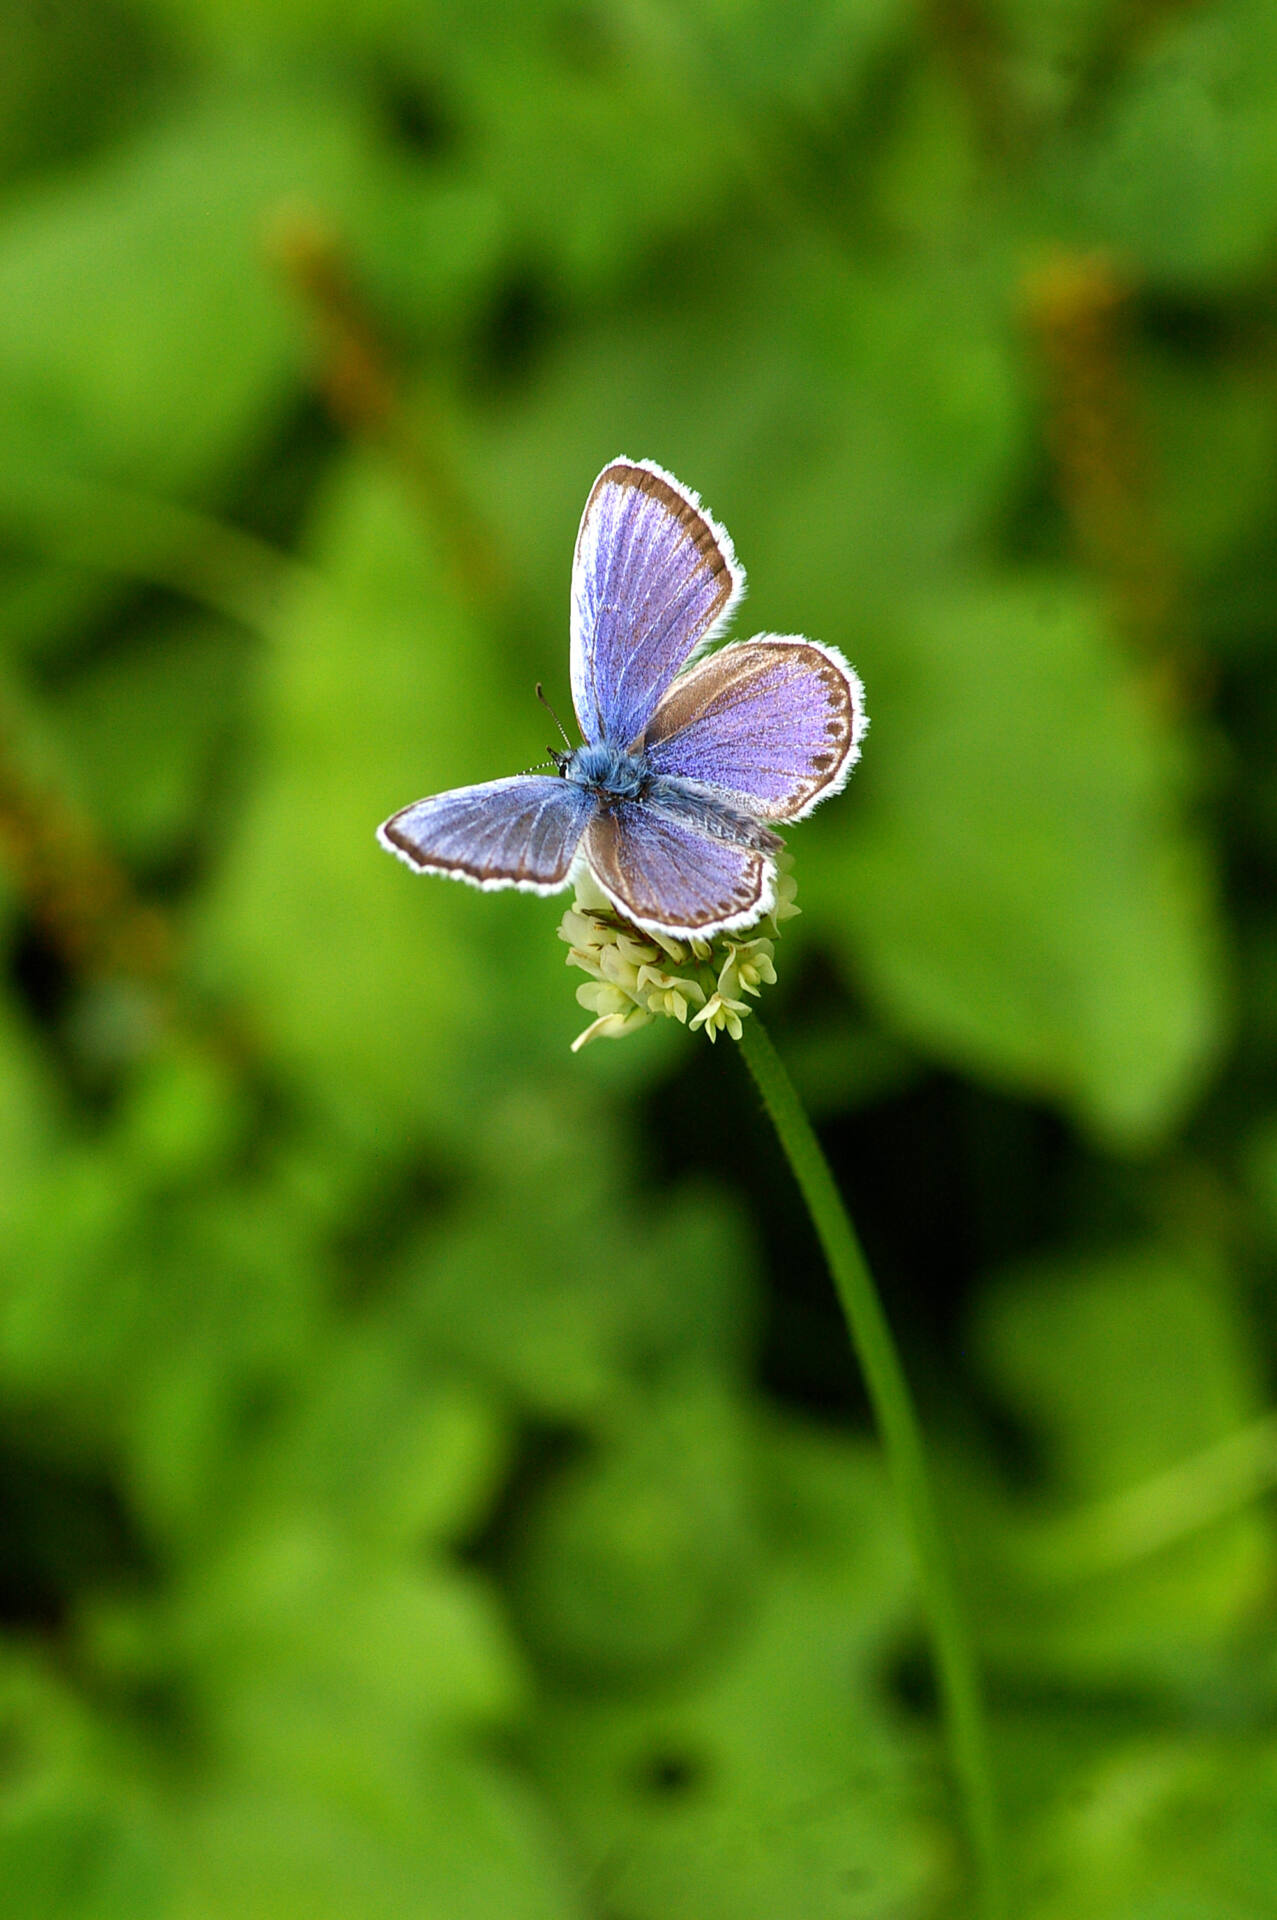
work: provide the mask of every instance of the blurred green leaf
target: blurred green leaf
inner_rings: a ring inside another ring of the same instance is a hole
[[[982,251],[960,263],[910,255],[890,266],[860,260],[812,225],[791,221],[769,231],[765,248],[722,235],[708,270],[653,283],[639,303],[554,352],[531,389],[476,438],[477,494],[503,535],[555,659],[562,656],[570,548],[587,486],[604,461],[618,453],[655,458],[692,484],[729,528],[752,585],[735,632],[806,630],[865,664],[864,642],[904,590],[942,572],[1000,509],[1020,452],[1024,418],[996,253]]]
[[[15,1920],[149,1920],[170,1912],[165,1872],[154,1836],[147,1835],[134,1809],[113,1808],[91,1789],[85,1788],[10,1806],[0,1821],[0,1913]]]
[[[1067,1261],[1018,1274],[989,1296],[979,1340],[992,1372],[1021,1418],[1030,1419],[1048,1442],[1053,1482],[1076,1498],[1094,1498],[1131,1485],[1235,1430],[1258,1411],[1260,1389],[1243,1323],[1232,1307],[1224,1278],[1210,1259],[1153,1248],[1080,1263]]]
[[[465,25],[449,52],[449,104],[471,144],[476,170],[489,184],[505,216],[508,252],[576,293],[617,277],[637,250],[659,238],[693,232],[741,181],[738,144],[722,92],[702,85],[699,41],[676,11],[657,5],[568,7],[537,2],[499,15],[483,7],[465,8]],[[437,75],[440,51],[437,30],[422,33],[418,58],[427,79]]]
[[[788,1912],[862,1920],[890,1911],[925,1914],[949,1877],[945,1850],[920,1808],[911,1745],[883,1699],[878,1663],[906,1616],[908,1583],[895,1513],[875,1459],[844,1443],[819,1438],[792,1423],[757,1455],[770,1551],[719,1621],[720,1643],[691,1674],[639,1696],[560,1696],[538,1730],[538,1767],[585,1850],[600,1897],[640,1920],[764,1920]]]
[[[47,183],[0,219],[0,400],[8,424],[0,470],[0,538],[11,534],[23,559],[1,583],[0,620],[12,641],[47,642],[63,623],[82,621],[116,589],[96,576],[57,572],[44,581],[38,561],[43,490],[61,474],[203,499],[225,484],[234,464],[258,456],[278,429],[302,370],[300,328],[266,261],[268,226],[285,203],[307,197],[340,212],[365,177],[358,133],[339,101],[259,88],[200,101],[74,175]]]
[[[340,5],[337,0],[210,0],[137,0],[138,5],[165,25],[167,30],[184,38],[194,56],[219,56],[231,67],[258,73],[271,58],[293,51],[339,48],[342,54],[377,49],[419,11],[406,0],[362,0],[359,6]]]
[[[153,107],[163,81],[171,78],[172,52],[163,35],[151,30],[143,7],[124,0],[69,0],[53,9],[18,3],[0,12],[0,191],[8,198],[14,182],[39,166],[79,159],[131,127],[145,107]]]
[[[395,1127],[409,1140],[427,1126],[467,1134],[470,1118],[459,1090],[507,1079],[512,1065],[568,1048],[577,1010],[561,984],[556,905],[519,896],[488,899],[454,883],[411,875],[376,846],[373,830],[389,813],[429,790],[493,776],[535,760],[544,731],[531,691],[535,673],[503,658],[493,636],[442,577],[437,531],[413,514],[410,496],[394,474],[371,464],[352,464],[335,490],[319,540],[323,582],[287,613],[264,677],[261,767],[205,924],[207,961],[224,990],[246,998],[278,1053],[332,1118],[378,1143]],[[523,954],[540,950],[541,966],[525,965]]]
[[[432,1359],[422,1358],[407,1315],[385,1313],[365,1327],[346,1329],[331,1342],[327,1363],[313,1366],[297,1405],[274,1425],[244,1472],[244,1502],[268,1521],[300,1504],[318,1503],[371,1543],[413,1553],[428,1541],[450,1540],[472,1529],[484,1518],[507,1463],[508,1441],[502,1416],[474,1385],[440,1372]]]
[[[161,1827],[133,1754],[92,1705],[77,1697],[73,1684],[39,1653],[21,1650],[9,1638],[0,1649],[0,1741],[5,1757],[5,1792],[0,1814],[0,1913],[8,1920],[142,1920],[168,1914],[168,1861]]]
[[[206,838],[211,824],[205,812],[216,799],[239,707],[245,652],[242,637],[220,623],[191,617],[147,635],[137,648],[90,663],[64,690],[56,705],[56,725],[80,795],[123,858],[144,865],[160,862],[186,844]]]
[[[1074,227],[1128,255],[1153,279],[1179,288],[1194,284],[1220,291],[1261,270],[1277,230],[1277,18],[1266,0],[1222,0],[1178,17],[1175,10],[1152,32],[1107,99],[1085,143],[1066,142],[1051,184]]]
[[[1121,661],[1093,604],[1065,581],[1047,577],[977,586],[903,614],[868,686],[873,726],[839,836],[815,833],[804,863],[804,904],[881,1006],[915,1043],[999,1081],[1060,1101],[1097,1134],[1135,1144],[1162,1134],[1198,1090],[1217,1049],[1222,1015],[1216,932],[1200,844],[1182,817],[1183,752]]]
[[[410,1800],[389,1817],[374,1793],[354,1794],[346,1807],[322,1796],[266,1788],[251,1778],[193,1804],[178,1836],[186,1870],[176,1913],[180,1920],[274,1920],[300,1909],[312,1920],[496,1920],[585,1920],[542,1819],[519,1782],[494,1763],[430,1755],[417,1771]]]
[[[857,84],[872,74],[872,60],[908,29],[908,12],[895,0],[819,0],[797,12],[780,0],[710,0],[700,9],[696,37],[707,34],[710,69],[727,92],[756,111],[782,107],[792,114],[842,106]]]
[[[1202,363],[1181,354],[1148,352],[1142,365],[1140,398],[1148,413],[1154,481],[1172,550],[1195,575],[1225,567],[1242,542],[1253,539],[1266,520],[1277,436],[1277,412],[1266,363],[1246,355],[1229,360]]]
[[[1271,1744],[1215,1739],[1195,1741],[1145,1738],[1102,1758],[1073,1783],[1067,1802],[1055,1810],[1040,1841],[1039,1880],[1043,1890],[1028,1908],[1033,1920],[1194,1920],[1209,1913],[1211,1920],[1267,1920],[1277,1879],[1277,1776]]]
[[[545,1664],[571,1681],[632,1684],[682,1668],[721,1639],[757,1571],[746,1455],[741,1445],[740,1412],[710,1381],[692,1379],[649,1397],[607,1439],[547,1481],[541,1497],[521,1519],[512,1594],[523,1633]]]
[[[300,369],[297,327],[265,263],[267,223],[287,195],[347,200],[359,174],[359,140],[339,101],[260,89],[199,103],[83,173],[46,186],[0,225],[0,386],[8,421],[5,469],[66,470],[165,492],[203,491],[272,430]]]
[[[1271,1527],[1258,1511],[1207,1511],[1196,1528],[1189,1508],[1185,1533],[1149,1550],[1139,1547],[1141,1486],[1150,1505],[1160,1497],[1159,1473],[1192,1465],[1192,1460],[1253,1422],[1261,1400],[1246,1327],[1233,1306],[1224,1278],[1210,1257],[1153,1248],[1037,1267],[1008,1279],[986,1302],[976,1338],[995,1388],[1042,1447],[1048,1499],[1019,1541],[1026,1584],[1007,1588],[990,1609],[1003,1655],[1018,1663],[1099,1677],[1188,1682],[1196,1678],[1218,1637],[1241,1628],[1267,1591],[1275,1562]],[[1094,1566],[1095,1529],[1108,1541],[1106,1497],[1122,1495],[1134,1550]],[[1049,1512],[1060,1522],[1055,1529],[1041,1523]]]
[[[464,1215],[413,1252],[409,1270],[418,1289],[414,1316],[436,1350],[462,1361],[541,1416],[608,1426],[610,1408],[636,1381],[699,1364],[721,1373],[735,1370],[749,1353],[757,1315],[750,1280],[754,1261],[740,1223],[720,1201],[694,1192],[669,1197],[657,1220],[642,1219],[603,1146],[605,1138],[543,1105],[521,1114],[493,1114],[498,1141],[513,1161],[505,1180],[491,1183]],[[541,1129],[535,1146],[523,1129],[530,1120]]]
[[[300,1500],[290,1516],[274,1517],[200,1566],[176,1601],[166,1635],[200,1700],[204,1729],[220,1748],[281,1777],[338,1778],[354,1789],[361,1768],[376,1764],[372,1750],[379,1739],[404,1749],[424,1733],[501,1720],[518,1702],[521,1678],[496,1610],[477,1580],[439,1564],[422,1566],[358,1549],[331,1526],[310,1521]]]

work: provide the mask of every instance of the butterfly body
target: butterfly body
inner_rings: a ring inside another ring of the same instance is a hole
[[[382,845],[418,870],[439,872],[483,888],[512,887],[545,894],[560,890],[583,864],[624,916],[637,925],[676,935],[706,935],[747,926],[769,910],[775,898],[776,825],[799,819],[842,786],[856,760],[866,724],[860,679],[837,651],[797,636],[766,635],[705,653],[728,620],[745,587],[729,538],[688,489],[652,463],[617,460],[599,474],[584,511],[573,567],[570,665],[574,706],[585,742],[553,757],[556,775],[526,774],[433,796],[394,814],[378,832]]]
[[[742,846],[777,851],[782,844],[779,836],[706,786],[657,772],[645,754],[598,743],[586,745],[555,758],[562,777],[584,789],[604,811],[624,802],[640,802],[648,807],[684,821],[704,833]]]

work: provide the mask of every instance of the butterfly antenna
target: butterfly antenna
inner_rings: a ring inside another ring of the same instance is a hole
[[[558,715],[544,694],[542,683],[538,681],[535,690],[537,699],[551,716],[559,730],[565,746],[568,750],[572,751],[572,743]]]

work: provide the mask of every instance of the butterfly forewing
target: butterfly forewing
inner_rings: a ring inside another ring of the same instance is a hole
[[[682,821],[643,803],[623,802],[592,817],[585,834],[585,851],[592,873],[624,914],[636,923],[674,935],[708,934],[753,922],[774,903],[774,870],[769,856],[757,849],[709,837]]]
[[[552,776],[524,775],[450,791],[417,802],[391,817],[378,831],[381,844],[417,869],[439,871],[483,888],[513,887],[548,894],[565,886],[588,819],[596,803],[581,787]]]
[[[795,636],[764,636],[727,646],[697,663],[670,686],[647,727],[646,752],[654,771],[720,788],[759,820],[797,820],[844,783],[857,758],[865,724],[862,688],[856,673],[836,651]]]
[[[582,519],[574,557],[571,611],[571,682],[576,715],[586,740],[627,746],[639,742],[661,695],[693,652],[724,625],[745,587],[729,538],[681,483],[652,464],[621,459],[608,465],[594,484]]]

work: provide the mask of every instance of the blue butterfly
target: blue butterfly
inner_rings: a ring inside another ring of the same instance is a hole
[[[621,458],[607,465],[590,491],[576,543],[572,578],[570,677],[583,746],[551,755],[556,773],[518,775],[425,798],[394,814],[378,831],[380,844],[418,870],[441,873],[485,889],[512,887],[545,895],[564,889],[583,864],[620,913],[641,928],[675,937],[706,936],[751,925],[775,904],[775,854],[782,844],[771,823],[796,821],[841,788],[857,759],[866,725],[861,680],[837,650],[796,636],[766,635],[704,653],[728,623],[746,584],[729,538],[692,492],[654,463]]]

